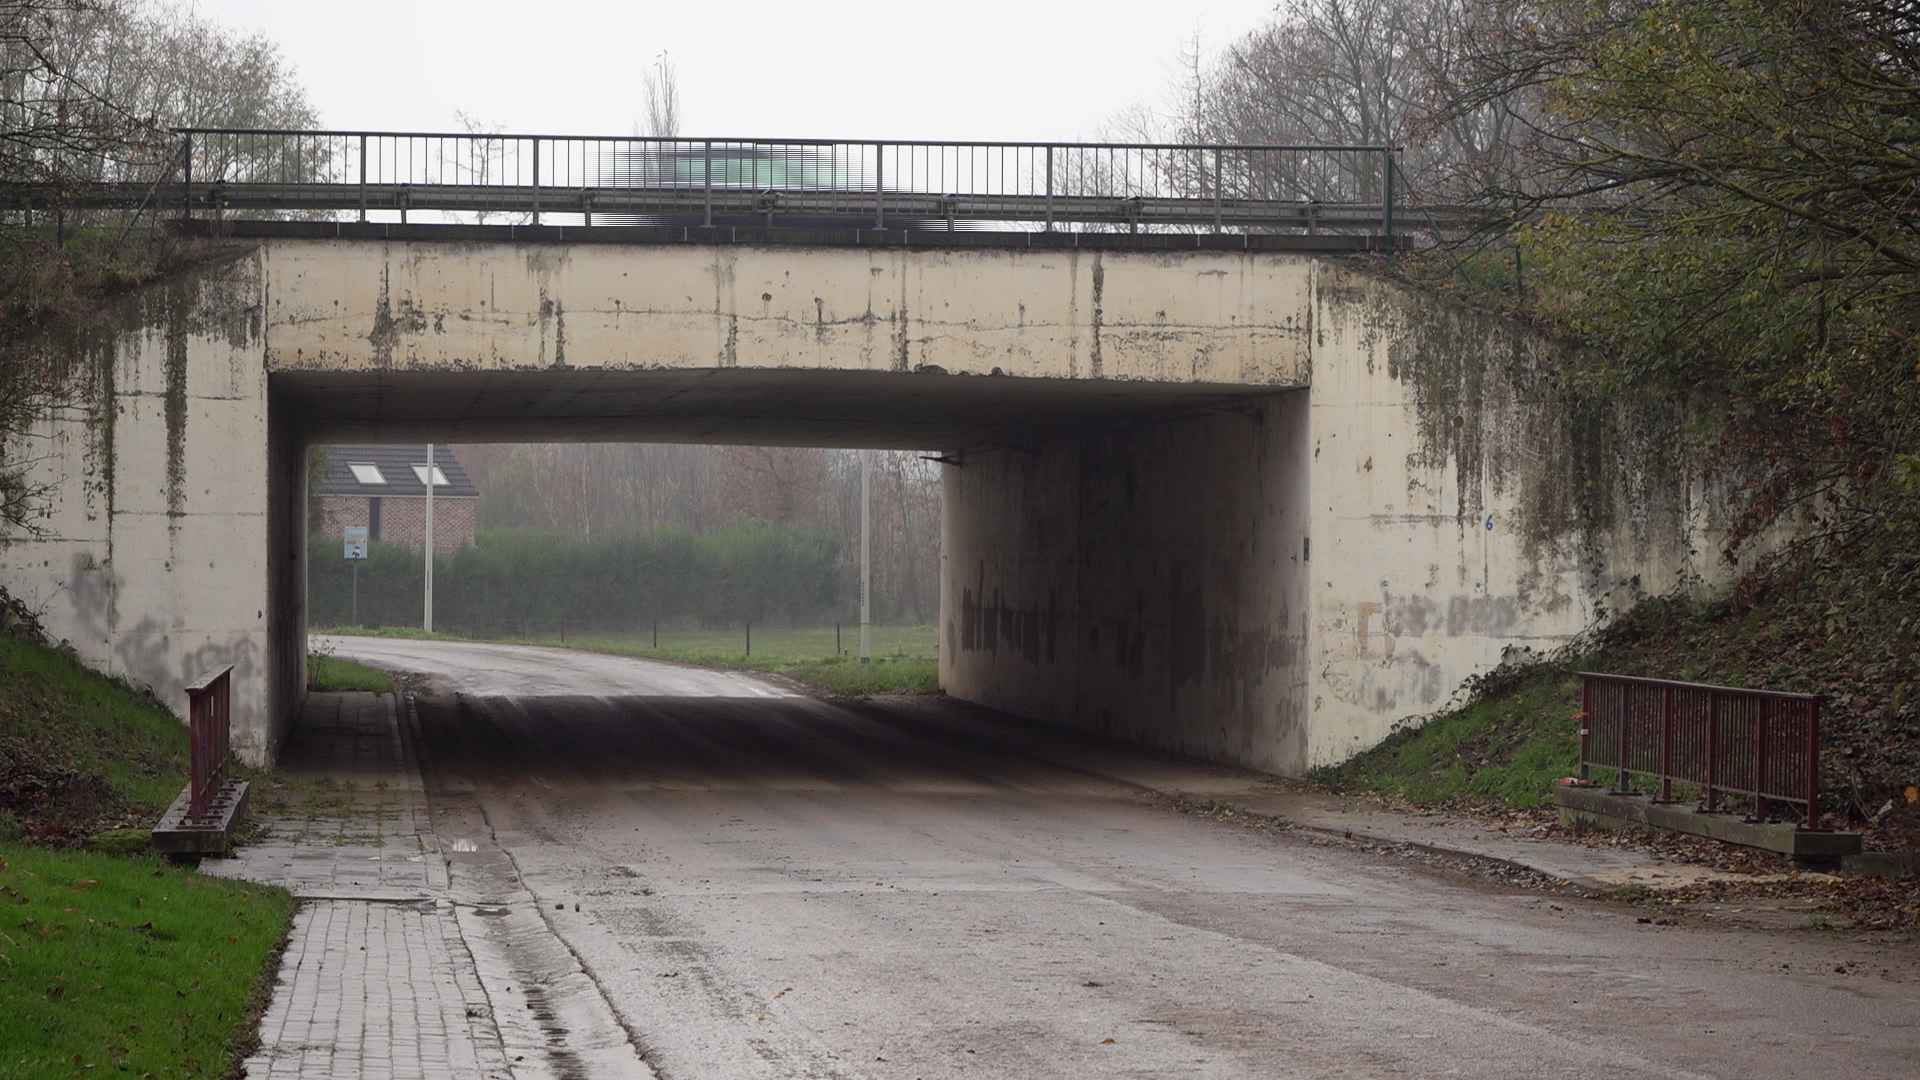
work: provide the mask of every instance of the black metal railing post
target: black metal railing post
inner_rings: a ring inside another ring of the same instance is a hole
[[[703,185],[704,224],[707,228],[713,225],[712,193],[712,139],[704,141],[704,156],[703,169],[704,179]]]
[[[875,177],[875,222],[876,228],[885,229],[884,208],[884,153],[885,145],[881,143],[875,143],[876,164]]]
[[[367,138],[366,134],[361,134],[358,139],[359,166],[358,171],[358,195],[359,201],[358,220],[364,223],[367,219],[367,179],[366,175],[367,161]]]
[[[1213,172],[1213,192],[1214,196],[1213,219],[1213,231],[1217,234],[1223,232],[1223,223],[1222,150],[1216,149],[1214,153]]]
[[[192,132],[187,132],[182,134],[182,161],[183,175],[182,198],[182,220],[191,220],[192,216],[191,200],[192,196]]]
[[[1392,148],[1382,148],[1382,153],[1384,172],[1383,178],[1382,235],[1391,240],[1394,230],[1394,192],[1395,166]]]
[[[1045,148],[1045,166],[1046,170],[1045,187],[1046,210],[1044,231],[1052,232],[1053,228],[1054,164],[1054,148],[1051,144]]]
[[[531,138],[532,170],[532,208],[531,223],[536,226],[540,224],[540,140],[538,136]]]

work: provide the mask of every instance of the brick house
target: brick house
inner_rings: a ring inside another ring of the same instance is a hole
[[[419,549],[425,544],[426,446],[324,446],[325,466],[314,493],[319,513],[319,532],[338,539],[346,526],[366,526],[373,541]],[[478,492],[461,464],[447,446],[435,446],[434,539],[436,551],[448,555],[474,542]]]

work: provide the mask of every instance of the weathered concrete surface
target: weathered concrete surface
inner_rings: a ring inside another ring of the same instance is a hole
[[[1804,859],[1835,860],[1861,852],[1862,840],[1860,833],[1805,831],[1790,823],[1749,822],[1737,810],[1708,814],[1684,804],[1661,803],[1642,795],[1615,793],[1603,788],[1556,785],[1552,794],[1563,820],[1583,822],[1594,827],[1614,829],[1647,826],[1717,839],[1724,842],[1764,849]]]
[[[1207,757],[1293,774],[1342,760],[1457,699],[1465,683],[1516,649],[1551,650],[1644,596],[1725,578],[1730,569],[1719,556],[1725,515],[1686,454],[1679,415],[1660,403],[1624,403],[1600,415],[1582,415],[1554,393],[1553,369],[1567,349],[1513,325],[1332,262],[1312,263],[1307,315],[1280,321],[1308,325],[1309,388],[1173,419],[1126,421],[1092,432],[1055,431],[1014,452],[974,456],[946,474],[942,677],[948,692],[1025,715],[1053,719]],[[1019,635],[1037,619],[1041,648]]]
[[[1176,790],[1219,791],[1254,778],[1096,738],[1065,735],[944,699],[839,703],[800,697],[595,696],[586,687],[569,698],[444,697],[421,701],[419,734],[437,826],[442,795],[484,811],[484,830],[511,858],[527,891],[664,1076],[787,1077],[1481,1077],[1908,1077],[1920,1049],[1915,982],[1878,941],[1637,923],[1638,910],[1515,891],[1424,871],[1400,861],[1314,845],[1308,834],[1256,832],[1174,812],[1135,785],[1147,776]],[[490,675],[484,659],[454,655],[438,669],[453,690]]]
[[[212,261],[110,306],[95,325],[66,340],[46,343],[50,362],[67,364],[69,400],[32,431],[21,450],[52,490],[41,536],[0,538],[0,582],[40,614],[52,636],[68,641],[89,666],[152,688],[162,701],[184,710],[182,686],[213,666],[233,665],[234,750],[252,762],[265,760],[275,735],[270,702],[279,685],[269,644],[268,539],[269,528],[268,381],[261,360],[264,332],[260,316],[261,264],[254,254]]]
[[[949,693],[1015,713],[1066,723],[1166,749],[1283,773],[1303,771],[1309,751],[1307,569],[1309,432],[1306,394],[1294,391],[1234,410],[1046,442],[1033,449],[974,454],[943,474],[941,681]]]
[[[271,241],[262,245],[261,270],[271,282],[264,315],[271,332],[264,357],[273,371],[612,369],[787,369],[914,372],[1285,386],[1304,383],[1307,261],[1254,254],[975,250],[391,243],[363,241]]]
[[[1568,349],[1501,318],[1435,299],[1332,262],[1314,267],[1312,344],[1312,661],[1312,765],[1336,763],[1381,740],[1397,723],[1443,708],[1468,677],[1496,665],[1509,648],[1550,650],[1639,598],[1725,577],[1715,500],[1686,453],[1683,417],[1669,403],[1622,400],[1612,411],[1584,414],[1555,394],[1554,369]]]

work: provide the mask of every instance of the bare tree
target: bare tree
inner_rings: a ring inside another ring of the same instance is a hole
[[[37,422],[81,393],[82,369],[66,362],[60,336],[95,315],[106,291],[150,279],[167,266],[175,245],[147,209],[79,211],[75,196],[80,185],[103,181],[159,184],[175,174],[182,158],[172,129],[177,126],[316,126],[318,118],[274,43],[263,36],[234,34],[189,9],[125,0],[0,0],[0,181],[31,192],[29,207],[0,218],[0,534],[34,531],[46,492],[31,480]],[[196,147],[195,176],[219,176],[247,164],[227,150]]]
[[[1143,125],[1140,110],[1119,118],[1123,128],[1143,136],[1156,133],[1194,143],[1335,144],[1396,148],[1396,187],[1423,202],[1452,202],[1484,189],[1489,177],[1510,170],[1517,123],[1535,94],[1519,87],[1469,109],[1459,107],[1468,58],[1477,38],[1523,18],[1531,0],[1284,0],[1267,23],[1235,40],[1209,61],[1195,40],[1182,45],[1180,76],[1169,91],[1167,116]],[[1266,198],[1333,200],[1378,198],[1386,180],[1378,153],[1317,153],[1271,158],[1244,176],[1222,176],[1228,194]],[[1204,176],[1188,186],[1205,189]]]
[[[664,50],[657,55],[653,64],[647,71],[644,92],[646,134],[661,138],[672,138],[680,134],[681,110],[676,69],[668,53]]]

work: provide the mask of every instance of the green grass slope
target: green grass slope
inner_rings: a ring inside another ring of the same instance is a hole
[[[0,635],[0,815],[0,831],[23,831],[31,838],[50,841],[77,840],[96,830],[118,824],[149,824],[180,791],[188,775],[187,731],[169,710],[128,686],[88,670],[68,653],[20,638]]]
[[[1554,780],[1572,773],[1577,760],[1578,736],[1574,717],[1579,701],[1579,680],[1555,664],[1503,676],[1467,706],[1442,714],[1417,727],[1408,727],[1342,765],[1317,771],[1314,778],[1338,790],[1368,791],[1422,804],[1482,804],[1532,808],[1547,802]]]

